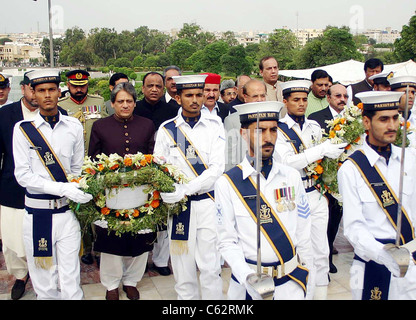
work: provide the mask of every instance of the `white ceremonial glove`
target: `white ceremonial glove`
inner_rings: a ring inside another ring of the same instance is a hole
[[[187,190],[186,185],[182,184],[174,184],[176,190],[170,193],[160,193],[160,195],[163,201],[167,203],[172,203],[170,204],[176,203],[183,199],[185,197]]]
[[[393,275],[393,276],[398,277],[400,276],[400,269],[398,264],[397,263],[393,258],[391,254],[389,254],[386,250],[382,249],[379,254],[378,256],[378,260],[377,262],[384,265]]]
[[[70,182],[72,183],[62,183],[61,187],[61,191],[62,195],[75,202],[80,203],[86,203],[93,199],[93,195],[86,193],[79,189],[79,187],[78,183]]]
[[[321,144],[322,148],[322,156],[325,157],[325,156],[329,158],[334,159],[338,158],[344,151],[344,148],[349,144],[347,143],[343,143],[337,144],[331,143],[331,140],[327,140]]]

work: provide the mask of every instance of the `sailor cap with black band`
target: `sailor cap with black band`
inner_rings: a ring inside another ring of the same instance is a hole
[[[0,88],[5,88],[10,86],[10,82],[9,78],[12,76],[2,73],[0,73]]]
[[[293,92],[304,92],[309,93],[312,82],[308,80],[291,80],[293,81],[289,81],[281,83],[280,86],[281,87],[283,96],[284,96]]]
[[[192,89],[199,88],[203,89],[205,85],[205,79],[206,79],[208,75],[204,74],[200,74],[202,75],[196,75],[178,76],[174,76],[172,77],[174,80],[176,84],[176,88],[179,90],[188,89]]]
[[[392,78],[394,75],[394,73],[392,72],[382,72],[369,77],[369,80],[371,80],[375,83],[373,84],[379,84],[387,86],[390,86],[388,79]]]
[[[35,70],[30,70],[26,72],[25,71],[22,81],[19,83],[22,85],[30,85],[30,81],[28,75],[30,73],[34,71]]]
[[[388,78],[388,80],[391,86],[391,90],[394,90],[398,88],[401,88],[409,86],[410,87],[416,88],[416,76],[406,75],[402,76],[395,76]]]
[[[32,72],[27,73],[27,76],[30,81],[30,85],[33,87],[40,84],[47,83],[56,83],[59,85],[60,81],[61,83],[60,70],[56,69],[44,69],[40,70],[36,70]]]
[[[272,120],[279,121],[279,114],[284,105],[282,102],[274,101],[264,101],[262,102],[252,102],[239,105],[239,115],[241,124],[248,124],[257,121],[257,117],[259,117],[259,121],[274,121]]]
[[[381,91],[369,91],[365,92],[357,93],[356,97],[360,99],[363,104],[363,111],[376,111],[391,110],[398,109],[399,105],[400,98],[403,94],[403,92]]]

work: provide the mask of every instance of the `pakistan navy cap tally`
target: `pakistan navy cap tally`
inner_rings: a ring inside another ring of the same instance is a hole
[[[391,110],[398,109],[399,105],[400,98],[403,94],[403,92],[381,91],[368,91],[366,92],[356,93],[356,97],[360,99],[363,104],[363,110],[368,111],[374,111]]]
[[[304,92],[309,93],[310,87],[312,84],[312,82],[308,80],[291,80],[293,81],[282,82],[284,83],[279,84],[282,90],[282,94],[284,95],[289,94],[293,92]]]
[[[257,121],[257,117],[259,117],[259,121],[274,121],[272,120],[279,121],[279,114],[284,105],[282,102],[274,101],[263,101],[261,102],[254,102],[242,104],[238,106],[240,121],[241,124],[248,124]]]
[[[185,89],[192,89],[199,88],[203,89],[205,84],[205,79],[207,78],[207,74],[203,75],[202,74],[200,75],[196,75],[178,76],[174,76],[172,77],[176,83],[176,87],[180,90]]]
[[[409,86],[410,87],[416,88],[416,76],[406,75],[402,76],[394,76],[388,79],[389,82],[391,86],[391,90],[395,90],[395,89]]]
[[[379,84],[387,86],[390,86],[390,83],[388,79],[392,78],[394,75],[394,73],[392,72],[382,72],[369,77],[369,80],[371,80],[375,83],[373,84]]]
[[[66,77],[67,77],[69,83],[73,85],[80,86],[86,85],[88,82],[89,77],[90,75],[87,71],[83,70],[71,70],[66,73]]]
[[[27,73],[27,76],[30,81],[31,86],[33,87],[39,84],[48,83],[55,83],[59,84],[61,82],[60,71],[61,70],[55,69],[44,69],[40,70],[35,70],[32,72]]]
[[[0,73],[0,88],[4,88],[9,87],[10,83],[10,79],[9,81],[10,76],[6,74]]]

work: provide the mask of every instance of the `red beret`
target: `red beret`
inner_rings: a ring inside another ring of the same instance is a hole
[[[206,80],[205,78],[205,83],[208,84],[220,84],[221,82],[221,76],[217,74],[211,73],[201,73],[207,75]]]

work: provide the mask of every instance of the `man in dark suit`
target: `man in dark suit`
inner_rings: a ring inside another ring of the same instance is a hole
[[[318,122],[322,129],[325,129],[327,134],[329,131],[326,121],[331,120],[342,113],[348,100],[347,88],[341,84],[334,84],[329,89],[327,93],[327,98],[329,106],[308,116],[308,119],[314,120]],[[327,193],[326,194],[328,200],[329,212],[328,228],[327,230],[330,253],[329,257],[330,267],[330,273],[336,273],[337,269],[332,260],[332,256],[334,249],[333,243],[334,243],[342,216],[342,208],[336,199],[331,194]]]
[[[217,74],[211,73],[203,73],[207,75],[205,82],[204,92],[204,96],[203,105],[201,111],[203,112],[207,112],[211,114],[219,116],[223,122],[230,112],[230,108],[225,104],[218,101],[220,94],[220,90],[221,76]]]
[[[374,82],[369,78],[374,75],[382,72],[384,68],[384,64],[380,59],[373,58],[366,61],[364,65],[365,79],[357,83],[350,85],[348,88],[349,101],[352,101],[356,106],[361,101],[355,97],[357,93],[362,92],[368,91],[372,91]]]
[[[162,98],[164,94],[164,76],[156,72],[148,72],[143,78],[143,82],[142,91],[144,95],[144,98],[136,103],[136,106],[134,110],[134,114],[145,117],[152,120],[155,126],[156,131],[163,122],[169,119],[173,118],[177,115],[179,108],[175,106],[165,103]]]
[[[235,85],[237,88],[237,97],[232,101],[228,104],[228,105],[230,109],[230,113],[232,113],[236,112],[239,104],[244,104],[244,95],[243,91],[244,85],[252,79],[249,76],[245,75],[241,75],[237,77]]]
[[[16,280],[11,291],[11,298],[14,300],[20,299],[24,294],[26,284],[29,278],[25,251],[23,241],[22,227],[25,204],[25,189],[18,184],[14,175],[14,160],[12,146],[12,138],[14,125],[21,120],[34,118],[38,111],[38,105],[31,89],[27,75],[30,71],[25,73],[24,78],[21,83],[22,98],[18,101],[4,106],[0,109],[0,156],[2,159],[0,170],[0,202],[2,215],[1,224],[4,257],[8,272],[16,278]],[[65,110],[61,109],[62,113],[67,114]]]

